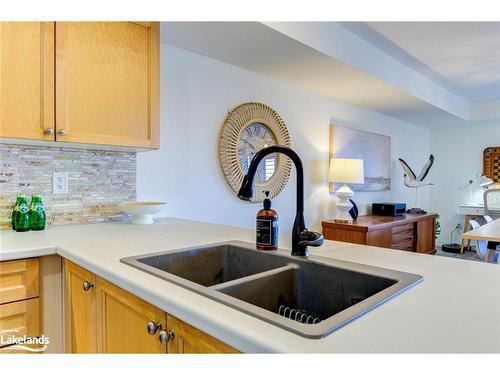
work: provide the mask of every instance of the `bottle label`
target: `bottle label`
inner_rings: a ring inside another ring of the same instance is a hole
[[[22,213],[22,214],[26,214],[29,210],[28,206],[24,204],[19,206],[18,211]]]
[[[257,238],[256,240],[257,244],[264,245],[271,245],[272,220],[264,219],[257,219],[256,230]]]
[[[267,245],[276,246],[278,239],[278,224],[277,220],[273,219],[257,219],[256,224],[256,241],[258,245]]]
[[[42,204],[38,203],[35,204],[30,206],[30,211],[34,211],[38,213],[42,213],[44,212],[44,208]]]

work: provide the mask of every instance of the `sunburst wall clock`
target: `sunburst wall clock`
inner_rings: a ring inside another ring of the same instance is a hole
[[[291,143],[287,128],[281,117],[270,107],[262,103],[250,102],[239,105],[229,112],[220,130],[218,150],[220,165],[226,180],[232,190],[237,193],[241,185],[244,176],[255,153],[263,148],[273,145],[282,145],[290,147]],[[256,175],[253,202],[262,202],[265,197],[264,191],[270,191],[270,198],[274,198],[282,191],[289,179],[291,168],[291,160],[282,154],[271,154],[260,163]]]

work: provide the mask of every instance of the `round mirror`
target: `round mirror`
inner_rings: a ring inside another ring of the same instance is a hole
[[[290,138],[285,124],[279,115],[270,107],[261,103],[250,102],[242,104],[229,112],[220,130],[218,150],[220,166],[228,184],[236,194],[240,188],[244,177],[255,154],[263,148],[273,145],[280,145],[290,147]],[[291,169],[291,163],[290,159],[279,154],[271,154],[260,162],[255,178],[254,194],[252,198],[252,202],[262,202],[265,198],[264,191],[269,191],[271,200],[280,193],[288,181]]]

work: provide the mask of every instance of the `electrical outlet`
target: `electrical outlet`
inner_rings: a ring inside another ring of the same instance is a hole
[[[54,172],[53,175],[53,193],[56,194],[67,194],[68,192],[68,172]]]

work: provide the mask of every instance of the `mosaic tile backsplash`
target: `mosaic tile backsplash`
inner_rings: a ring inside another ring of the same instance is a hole
[[[0,144],[0,215],[2,228],[10,227],[9,221],[16,196],[20,193],[27,194],[28,204],[33,193],[41,194],[47,217],[47,225],[75,224],[94,223],[120,220],[123,216],[116,204],[136,200],[136,153],[124,152],[104,151],[12,145]],[[68,172],[68,194],[52,194],[52,172]]]

